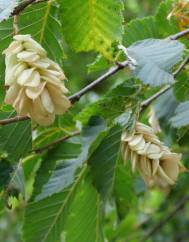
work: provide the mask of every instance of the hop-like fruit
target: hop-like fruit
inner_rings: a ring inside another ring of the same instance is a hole
[[[151,127],[148,126],[141,123],[137,122],[134,132],[131,134],[124,132],[122,135],[122,153],[124,161],[131,160],[132,165],[132,169],[133,173],[136,169],[139,171],[147,185],[150,186],[156,185],[160,187],[166,187],[175,183],[180,172],[185,170],[184,166],[180,162],[181,158],[181,154],[173,153],[170,150],[170,149],[161,143]]]
[[[71,105],[70,101],[65,95],[68,91],[64,84],[65,76],[62,70],[58,64],[48,58],[46,52],[42,46],[34,40],[32,39],[30,35],[14,35],[14,40],[4,52],[5,56],[6,71],[5,74],[5,84],[8,88],[5,99],[5,103],[12,105],[19,115],[26,115],[28,116],[37,123],[43,126],[53,124],[56,114],[64,114]]]

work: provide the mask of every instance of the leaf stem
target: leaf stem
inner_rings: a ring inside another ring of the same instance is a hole
[[[185,35],[189,34],[189,28],[187,29],[186,29],[180,32],[176,33],[176,34],[169,37],[171,41],[172,40],[176,40],[180,38],[185,36]]]
[[[129,65],[129,61],[123,61],[125,62],[118,63],[117,66],[113,67],[110,68],[106,73],[101,76],[85,87],[78,92],[69,97],[69,100],[73,103],[74,103],[79,100],[82,96],[91,90],[99,84],[101,83],[109,77],[113,75],[119,71],[119,70],[123,69],[127,66]]]
[[[29,117],[25,116],[16,116],[11,118],[0,120],[0,125],[5,125],[20,121],[24,121],[29,119]]]
[[[64,136],[58,139],[53,142],[46,145],[40,148],[33,149],[32,152],[37,153],[41,153],[46,150],[47,150],[60,143],[67,140],[68,139],[75,136],[79,135],[81,132],[79,131],[77,131],[73,133],[72,134]]]

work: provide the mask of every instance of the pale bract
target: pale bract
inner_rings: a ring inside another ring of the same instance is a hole
[[[58,64],[48,58],[45,49],[28,35],[14,35],[14,40],[4,52],[5,56],[6,71],[5,74],[5,84],[8,88],[5,99],[5,103],[12,105],[19,115],[27,115],[35,122],[43,126],[49,125],[54,122],[56,114],[62,114],[66,112],[71,105],[69,100],[65,95],[68,91],[64,84],[65,76],[62,70]]]
[[[145,182],[149,186],[155,185],[164,188],[170,185],[174,185],[177,179],[180,172],[185,170],[184,166],[181,163],[181,154],[171,152],[169,148],[162,143],[160,141],[156,135],[155,136],[154,130],[150,127],[141,123],[137,122],[134,132],[131,134],[124,132],[122,135],[122,153],[124,161],[131,160],[132,168],[133,173],[137,170],[139,171]]]

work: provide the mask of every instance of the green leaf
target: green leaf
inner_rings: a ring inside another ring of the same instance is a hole
[[[66,219],[70,213],[70,207],[77,191],[86,172],[86,165],[80,171],[79,175],[75,179],[72,185],[64,191],[55,194],[49,197],[39,201],[35,202],[29,203],[26,209],[25,218],[23,229],[23,238],[25,242],[34,242],[38,241],[43,242],[52,242],[59,241],[61,233],[65,225]]]
[[[36,138],[35,138],[33,143],[34,149],[37,148],[37,149],[49,144],[56,140],[73,132],[75,132],[76,128],[76,122],[74,119],[75,115],[80,111],[80,107],[78,107],[77,103],[69,109],[64,115],[58,115],[56,118],[55,122],[49,127],[42,127],[38,128],[38,130]]]
[[[135,206],[137,200],[136,195],[134,189],[134,181],[129,164],[126,166],[123,165],[122,161],[119,160],[115,173],[114,192],[119,218],[122,219],[128,214],[128,210],[133,206]]]
[[[61,144],[58,148],[61,152],[61,156],[57,157],[58,150],[54,151],[55,156],[53,158],[50,154],[51,164],[57,160],[56,168],[52,171],[47,183],[43,186],[40,194],[36,198],[36,200],[40,200],[53,194],[61,191],[73,183],[77,170],[82,167],[89,157],[91,153],[95,150],[99,143],[106,133],[105,128],[106,128],[104,123],[101,119],[93,123],[84,129],[82,137],[83,140],[81,150],[80,152],[75,152],[76,150],[73,144],[65,143]],[[45,174],[44,173],[44,169],[40,170]],[[41,179],[43,178],[38,178]]]
[[[83,178],[86,173],[87,169],[86,163],[84,164],[97,147],[101,141],[105,134],[105,126],[103,121],[99,119],[91,119],[89,125],[89,126],[85,128],[84,133],[82,150],[80,154],[77,159],[71,159],[73,158],[73,147],[67,147],[68,149],[63,150],[59,146],[59,151],[54,152],[58,157],[54,160],[61,159],[65,151],[67,152],[67,165],[70,160],[70,167],[66,166],[66,162],[62,162],[63,165],[59,171],[57,170],[53,171],[54,175],[54,179],[50,178],[49,183],[49,187],[45,185],[43,190],[41,194],[36,198],[41,200],[30,203],[26,211],[24,229],[24,238],[26,242],[38,241],[49,242],[53,242],[59,240],[60,234],[64,228],[67,216],[71,213],[70,209],[73,200],[81,185],[83,185]],[[80,167],[77,172],[77,174],[74,174],[76,169]],[[43,228],[40,226],[43,220]],[[89,217],[90,222],[91,221],[92,217]],[[96,231],[97,224],[94,231]],[[46,189],[50,187],[50,190]],[[28,221],[31,221],[29,225]],[[69,154],[72,155],[70,158]],[[50,197],[43,198],[47,196]]]
[[[88,71],[89,73],[94,72],[96,72],[104,70],[109,68],[110,67],[110,63],[108,61],[104,56],[100,55],[98,55],[94,61],[94,62],[88,65]]]
[[[9,19],[9,20],[1,22],[0,25],[0,59],[0,105],[3,102],[5,93],[4,80],[4,75],[5,69],[4,58],[2,54],[3,50],[6,49],[11,41],[12,35],[12,19]]]
[[[177,81],[174,86],[173,88],[174,90],[174,94],[177,100],[181,102],[183,102],[187,100],[188,98],[189,100],[189,88],[188,75],[188,71],[186,70],[184,71],[182,71],[177,77]]]
[[[31,200],[34,200],[37,195],[41,193],[42,188],[44,184],[48,182],[48,180],[51,175],[53,169],[55,168],[56,164],[56,160],[52,159],[54,158],[53,155],[53,151],[52,153],[52,155],[48,156],[50,154],[51,154],[49,151],[46,156],[42,159],[41,164],[41,165],[38,170],[36,174],[34,183],[33,187],[33,191],[32,195]]]
[[[3,158],[3,154],[2,153],[0,160],[0,189],[5,189],[5,194],[6,192],[8,196],[16,191],[17,193],[20,192],[23,196],[25,199],[25,179],[23,171],[20,161],[17,165],[13,166],[11,164],[6,158]]]
[[[102,233],[101,228],[102,230],[101,217],[101,203],[99,195],[91,184],[90,180],[88,179],[82,182],[75,197],[73,202],[70,207],[70,212],[68,218],[66,222],[65,231],[65,242],[76,242],[80,241],[85,242],[103,242]]]
[[[111,58],[111,46],[114,41],[121,41],[123,32],[122,25],[123,19],[121,13],[123,6],[121,1],[107,0],[77,0],[73,1],[65,0],[61,1],[62,11],[62,16],[63,32],[68,44],[76,51],[87,51],[94,50],[101,53],[108,58]]]
[[[170,119],[170,121],[173,126],[174,127],[179,128],[189,125],[189,101],[185,101],[187,102],[180,103],[176,109],[175,111],[175,115]]]
[[[37,173],[34,186],[33,198],[36,198],[37,200],[52,194],[58,191],[58,189],[61,190],[68,184],[64,184],[65,180],[67,183],[69,179],[74,178],[72,177],[74,176],[70,177],[67,172],[68,172],[70,168],[69,166],[73,165],[73,161],[77,156],[80,151],[80,144],[77,144],[69,142],[63,142],[55,148],[47,153],[47,154],[43,160],[40,168]]]
[[[75,131],[76,127],[76,121],[74,120],[75,114],[76,116],[81,109],[82,103],[81,105],[78,101],[78,103],[76,103],[63,115],[61,115],[57,116],[57,118],[54,125],[63,130],[69,133]]]
[[[7,160],[3,159],[1,160],[0,161],[0,189],[4,188],[8,183],[10,179],[11,172],[13,171],[13,167],[11,165]]]
[[[120,146],[120,144],[122,129],[120,126],[116,125],[115,127],[111,128],[108,134],[103,140],[97,149],[93,154],[89,160],[89,164],[91,167],[91,173],[93,180],[93,182],[98,191],[102,196],[102,197],[106,198],[109,194],[111,190],[115,171],[116,162],[118,157]]]
[[[132,107],[133,109],[135,106],[137,101],[137,97],[135,95],[140,91],[140,87],[137,85],[131,80],[132,81],[125,82],[119,85],[109,92],[106,96],[95,102],[89,105],[80,112],[74,119],[78,120],[84,124],[88,122],[89,118],[93,116],[100,116],[107,120],[110,124],[113,120],[127,110],[128,110]]]
[[[14,195],[15,191],[17,192],[20,192],[22,195],[24,199],[25,197],[25,179],[23,169],[21,163],[19,162],[11,174],[9,184],[8,182],[7,189],[8,193],[13,193]]]
[[[155,110],[157,118],[163,120],[163,124],[167,123],[170,118],[174,115],[175,110],[178,105],[178,103],[175,97],[172,89],[162,95],[157,99],[154,108],[155,106]]]
[[[32,198],[33,199],[38,195],[41,193],[43,187],[48,181],[52,174],[52,171],[55,169],[57,160],[70,159],[74,159],[80,151],[80,144],[73,143],[68,141],[69,142],[65,142],[61,143],[54,148],[47,152],[47,153],[43,158],[41,165],[38,171],[37,172],[35,180],[33,193]]]
[[[153,17],[146,17],[142,19],[135,19],[129,22],[125,28],[125,31],[123,39],[123,44],[127,47],[137,41],[146,39],[151,38],[158,38],[160,37],[158,31],[157,26],[155,22],[155,18]]]
[[[149,39],[137,42],[132,45],[127,49],[128,55],[136,61],[135,66],[134,74],[139,78],[146,84],[153,86],[159,86],[163,84],[172,83],[174,82],[174,78],[171,72],[172,67],[179,62],[182,58],[184,47],[181,43],[177,41],[156,39]]]
[[[22,164],[24,172],[25,179],[28,180],[35,177],[35,173],[36,173],[40,165],[42,159],[39,155],[35,154],[31,154],[29,155],[23,159],[22,160]]]
[[[31,124],[32,123],[28,120],[24,121],[10,124],[3,126],[0,127],[0,152],[3,152],[8,154],[8,160],[12,162],[16,162],[20,159],[19,158],[24,156],[28,151],[31,151],[32,147],[31,125]],[[1,111],[0,114],[0,119],[10,118],[16,116],[15,112],[5,112]]]
[[[175,1],[173,0],[166,0],[162,2],[161,2],[157,11],[155,18],[157,27],[159,32],[161,36],[162,37],[166,37],[172,34],[179,32],[178,24],[177,23],[174,18],[172,18],[169,20],[168,21],[168,16],[173,9],[173,8]]]
[[[33,148],[35,149],[39,149],[44,146],[49,144],[66,135],[64,131],[60,128],[58,127],[54,127],[55,126],[51,127],[43,127],[38,129],[37,137],[34,139],[33,144]]]

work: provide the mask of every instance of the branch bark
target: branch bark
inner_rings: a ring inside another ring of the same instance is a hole
[[[16,116],[11,118],[0,120],[0,125],[5,125],[20,121],[24,121],[29,119],[29,117],[25,116]]]
[[[33,3],[37,2],[37,0],[25,0],[25,1],[19,4],[14,10],[11,15],[13,16],[18,15],[22,12],[25,8]]]
[[[159,91],[144,101],[142,102],[141,107],[141,112],[142,112],[154,101],[163,94],[165,93],[172,88],[172,86],[176,83],[172,83],[174,84],[167,85],[164,87]],[[189,62],[189,54],[185,59],[180,65],[177,70],[173,73],[174,77],[176,78],[178,75],[184,68]]]
[[[180,38],[185,36],[185,35],[189,34],[189,29],[185,29],[187,30],[184,30],[180,32],[176,33],[176,34],[169,37],[171,41],[172,40],[176,40]]]
[[[127,66],[129,65],[129,61],[123,61],[125,62],[118,63],[117,66],[113,67],[112,67],[104,74],[88,85],[82,89],[78,92],[69,97],[69,100],[73,103],[74,103],[79,100],[82,96],[88,92],[101,83],[109,77],[113,75],[119,71],[119,70],[123,69]]]
[[[67,140],[68,139],[75,136],[79,135],[81,132],[79,131],[77,131],[72,134],[64,136],[51,143],[44,146],[40,148],[33,149],[32,152],[37,153],[41,153],[46,150],[47,150],[60,143]]]

